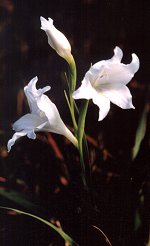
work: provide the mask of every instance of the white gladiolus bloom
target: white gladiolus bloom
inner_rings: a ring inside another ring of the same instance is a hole
[[[41,29],[45,31],[48,37],[48,42],[51,47],[62,57],[69,63],[72,57],[71,52],[71,47],[69,42],[63,33],[58,30],[58,28],[57,30],[53,24],[53,20],[50,18],[49,17],[47,21],[44,17],[40,17],[41,23]]]
[[[139,59],[136,54],[132,54],[132,60],[130,64],[124,65],[121,61],[123,54],[122,50],[118,46],[114,50],[114,55],[111,59],[98,62],[93,65],[88,71],[85,75],[81,85],[73,94],[73,99],[92,99],[94,104],[96,104],[99,108],[99,116],[98,120],[100,121],[104,119],[108,113],[110,109],[110,101],[123,109],[134,108],[132,101],[132,96],[129,90],[126,86],[130,81],[139,68]]]
[[[76,139],[70,131],[65,125],[63,122],[55,105],[44,93],[49,90],[50,90],[50,86],[47,86],[41,89],[36,90],[36,85],[38,78],[34,77],[24,89],[25,94],[27,98],[31,112],[23,116],[13,124],[13,128],[16,132],[13,136],[8,142],[8,151],[10,151],[12,146],[14,145],[16,140],[23,136],[27,135],[30,138],[35,140],[36,136],[35,132],[43,131],[46,132],[51,132],[63,135],[67,138],[76,146],[77,146],[77,141]]]

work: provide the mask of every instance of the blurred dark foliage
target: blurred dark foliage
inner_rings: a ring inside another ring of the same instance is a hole
[[[95,225],[105,232],[113,246],[148,246],[149,209],[150,185],[149,177],[150,143],[150,120],[148,116],[146,133],[137,157],[134,161],[130,160],[137,127],[145,105],[149,101],[150,55],[149,49],[150,37],[150,1],[121,0],[57,0],[53,1],[47,0],[42,1],[38,0],[0,0],[0,189],[6,191],[8,196],[0,195],[0,205],[29,211],[49,220],[59,220],[64,230],[82,245],[107,245],[103,237],[89,225]],[[120,46],[124,52],[123,62],[128,64],[131,60],[131,53],[135,52],[139,56],[141,65],[139,71],[129,85],[136,110],[122,110],[113,105],[109,114],[103,122],[98,122],[98,109],[90,103],[86,124],[91,162],[92,178],[92,208],[85,205],[85,200],[81,190],[80,169],[78,153],[63,137],[49,134],[38,134],[35,141],[24,138],[17,142],[8,156],[6,149],[7,140],[12,136],[11,124],[29,110],[23,92],[23,88],[36,74],[39,79],[39,86],[44,86],[50,84],[52,88],[48,95],[56,104],[65,123],[72,126],[63,92],[67,87],[64,74],[66,70],[66,63],[49,47],[45,33],[40,28],[40,16],[53,18],[55,26],[66,35],[72,46],[72,52],[76,60],[78,75],[77,86],[79,85],[90,65],[100,60],[110,58],[113,54],[113,50],[116,45]],[[21,245],[34,245],[38,246],[65,245],[59,236],[48,228],[30,218],[0,211],[0,241],[2,246]],[[36,206],[36,208],[26,207],[18,198],[19,194]],[[10,199],[9,194],[13,190],[17,195]]]

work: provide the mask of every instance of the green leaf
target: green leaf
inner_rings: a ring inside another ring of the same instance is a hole
[[[48,221],[40,217],[30,213],[19,210],[13,208],[5,207],[0,206],[0,208],[9,210],[14,211],[17,213],[29,216],[30,217],[37,219],[37,220],[42,222],[43,223],[47,225],[58,233],[65,241],[69,243],[70,246],[79,246],[75,241],[60,228],[57,227]]]
[[[38,210],[39,209],[38,205],[34,204],[33,202],[29,201],[29,198],[21,193],[13,190],[10,190],[0,189],[0,195],[6,198],[11,201],[16,203],[16,204],[20,205],[25,208],[30,209],[32,211]]]
[[[142,224],[141,217],[139,211],[139,209],[137,209],[135,214],[134,225],[134,230],[137,231],[140,227]]]
[[[148,110],[148,105],[146,104],[142,115],[137,129],[136,134],[134,146],[132,152],[132,160],[134,160],[137,156],[139,152],[141,144],[144,138],[146,131],[147,122]]]

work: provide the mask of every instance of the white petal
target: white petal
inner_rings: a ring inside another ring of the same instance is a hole
[[[111,85],[109,86],[116,84],[121,84],[125,85],[130,82],[134,75],[129,69],[128,66],[121,63],[112,63],[104,67],[103,68],[103,69],[95,79],[91,82],[93,87],[97,90],[101,88],[101,87],[103,88],[106,84],[106,86]]]
[[[27,114],[23,116],[13,124],[13,130],[18,131],[18,132],[24,130],[30,130],[34,129],[38,127],[42,124],[46,122],[46,117],[41,117],[35,114]]]
[[[49,123],[50,122],[46,121],[45,122],[35,128],[36,131],[48,131],[49,129]]]
[[[36,140],[36,135],[34,131],[34,129],[30,130],[32,131],[28,131],[27,136],[29,138],[34,140],[35,138]]]
[[[36,88],[36,84],[38,80],[37,76],[33,78],[24,89],[25,93],[27,97],[29,96],[30,98],[30,96],[35,100],[36,97],[40,96],[46,92],[50,90],[50,86],[47,86],[41,89],[42,88],[38,89]]]
[[[34,95],[37,96],[37,93],[36,84],[38,80],[38,77],[37,76],[32,79],[31,80],[28,84],[28,85],[24,87],[25,94],[27,92],[31,92],[33,96]]]
[[[105,60],[103,60],[94,64],[85,75],[85,78],[89,80],[91,83],[92,84],[96,81],[94,80],[100,79],[102,80],[101,83],[107,83],[107,79],[106,77],[107,73],[105,72],[105,68],[110,67],[113,63],[117,63],[117,67],[120,62],[122,58],[123,54],[122,50],[118,47],[117,46],[114,50],[114,55],[111,59]],[[105,77],[104,78],[104,79],[101,78]]]
[[[133,77],[135,72],[139,69],[139,61],[138,57],[134,54],[132,54],[132,61],[130,64],[126,65],[120,62],[123,54],[121,49],[117,46],[114,51],[114,56],[109,60],[105,60],[98,62],[92,66],[89,70],[85,75],[85,79],[90,81],[91,85],[96,89],[100,88],[102,85],[107,84],[115,84],[113,83],[119,84],[123,84],[125,85],[130,82],[130,81]]]
[[[37,104],[36,103],[36,99],[35,97],[39,96],[37,95],[37,91],[36,86],[35,86],[38,80],[37,76],[36,78],[35,76],[28,84],[28,85],[24,87],[24,91],[27,98],[30,110],[32,113],[36,113],[38,110]]]
[[[116,46],[114,50],[114,56],[108,61],[111,62],[116,62],[120,63],[122,59],[123,55],[123,53],[121,49],[117,46]]]
[[[126,65],[128,69],[133,75],[134,77],[134,74],[138,71],[140,64],[139,59],[136,54],[132,54],[132,62],[130,64]]]
[[[36,137],[35,131],[48,131],[46,125],[48,125],[48,121],[46,121],[43,123],[44,120],[47,120],[46,116],[42,118],[41,118],[36,115],[30,114],[26,114],[18,120],[13,124],[13,128],[16,132],[13,136],[8,142],[8,150],[9,152],[11,148],[14,144],[17,139],[23,136],[27,135],[27,137],[31,139],[35,139]]]
[[[96,93],[93,91],[94,89],[91,85],[89,81],[89,80],[84,79],[82,82],[81,86],[75,91],[73,93],[73,98],[76,99],[92,99],[93,97],[93,93]]]
[[[47,19],[50,21],[48,21],[43,17],[41,15],[40,19],[41,23],[41,29],[45,31],[49,29],[52,24],[53,26],[53,20],[50,18]]]
[[[41,96],[41,95],[49,90],[50,90],[50,86],[47,86],[41,89],[41,88],[37,90],[36,85],[36,84],[38,80],[37,76],[36,78],[35,76],[28,84],[24,89],[25,94],[27,98],[30,109],[32,113],[37,114],[39,113],[39,110],[37,106],[37,97]]]
[[[76,147],[77,145],[77,141],[75,137],[73,135],[65,125],[62,120],[59,113],[57,108],[55,104],[53,103],[52,102],[46,95],[42,95],[37,102],[37,104],[39,108],[46,116],[48,120],[49,124],[49,125],[47,124],[44,128],[51,132],[63,135],[69,139]]]
[[[103,95],[107,97],[111,102],[124,109],[134,108],[133,104],[132,103],[132,96],[128,88],[126,87],[128,86],[122,85],[114,85],[110,86],[110,84],[106,90],[106,87],[101,90],[103,91],[101,91]]]
[[[15,141],[21,137],[25,136],[26,134],[27,136],[27,132],[26,131],[22,131],[20,132],[16,132],[13,136],[8,142],[7,146],[8,150],[8,153],[11,149],[11,148],[15,143]]]
[[[99,116],[98,120],[101,121],[105,118],[108,113],[110,109],[110,103],[109,99],[108,99],[101,94],[95,93],[95,95],[92,100],[93,100],[93,103],[97,105],[99,108]]]
[[[52,127],[54,126],[55,128],[56,123],[62,121],[60,117],[59,113],[54,103],[52,103],[52,102],[46,95],[42,95],[39,99],[38,97],[37,104],[38,106],[41,111],[45,114],[48,119],[50,123],[50,126]]]

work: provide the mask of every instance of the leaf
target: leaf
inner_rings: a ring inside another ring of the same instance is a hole
[[[20,214],[26,215],[33,218],[37,219],[37,220],[42,222],[43,223],[47,225],[58,233],[65,241],[69,243],[69,246],[79,246],[75,241],[60,228],[57,227],[48,221],[40,217],[30,213],[22,211],[17,209],[6,207],[4,207],[0,206],[0,208],[13,211]]]
[[[141,227],[142,223],[140,214],[139,209],[137,209],[135,214],[134,225],[134,230],[136,231]]]
[[[97,226],[93,225],[93,227],[99,231],[105,240],[105,242],[108,244],[106,245],[112,246],[112,245],[105,233],[99,228]]]
[[[146,104],[142,115],[137,129],[136,134],[134,146],[132,150],[132,160],[134,160],[137,156],[139,152],[141,144],[144,138],[146,132],[146,128],[147,124],[146,125],[148,113],[148,105]]]
[[[28,199],[26,196],[20,193],[13,190],[10,190],[0,189],[0,195],[22,206],[23,207],[31,210],[34,211],[39,209],[38,205],[37,205],[30,201]]]

